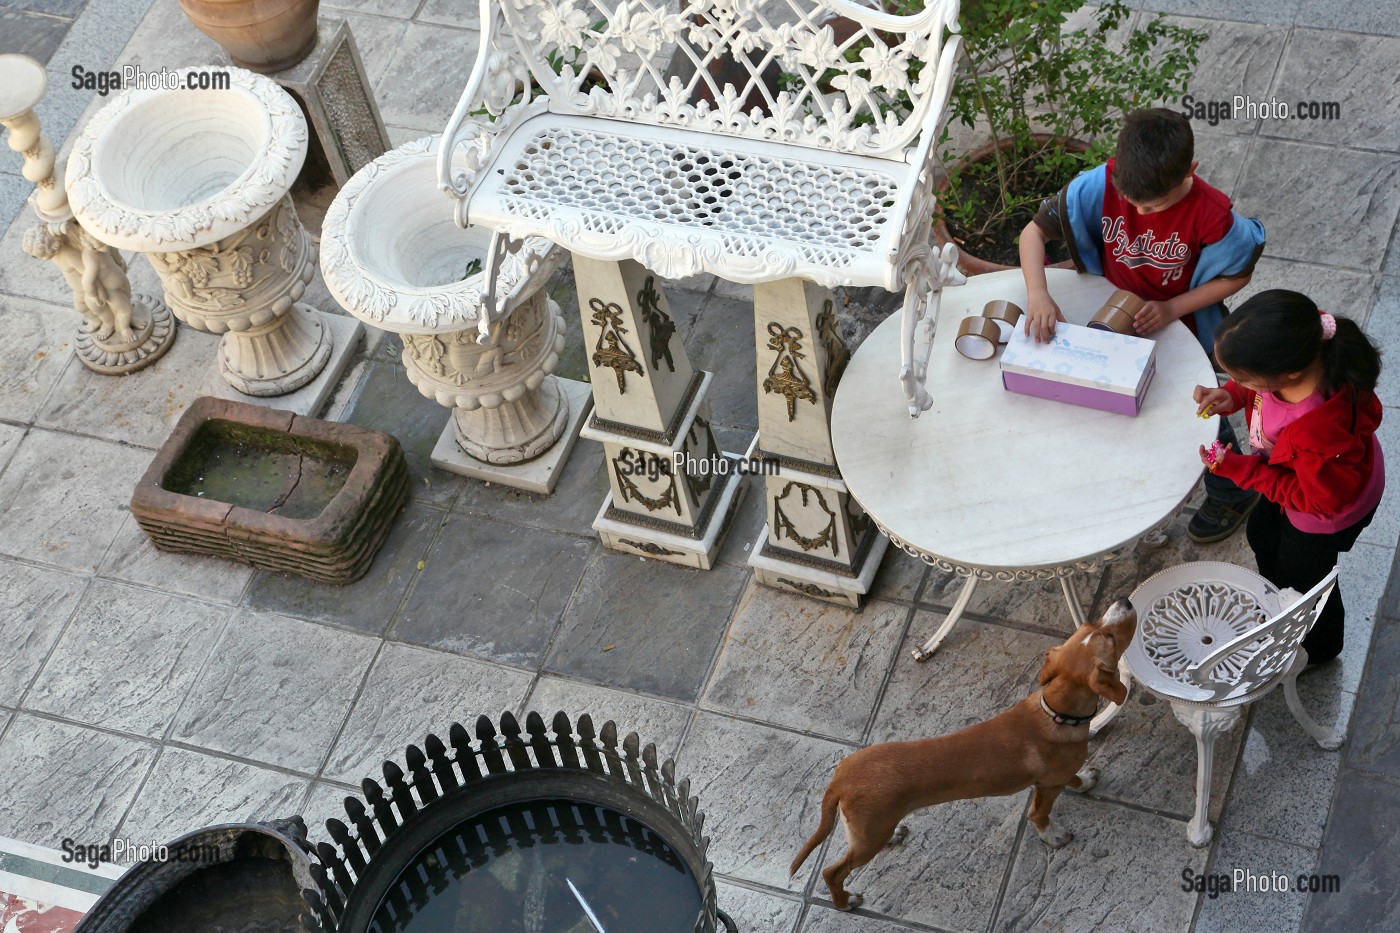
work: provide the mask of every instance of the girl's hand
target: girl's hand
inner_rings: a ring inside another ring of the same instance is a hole
[[[1202,463],[1209,471],[1214,472],[1232,450],[1230,446],[1222,444],[1218,439],[1208,448],[1202,444],[1197,451]]]
[[[1198,404],[1197,413],[1198,417],[1206,418],[1212,415],[1229,415],[1233,409],[1227,407],[1232,406],[1233,400],[1229,392],[1222,388],[1208,388],[1198,385],[1193,392],[1193,399]]]

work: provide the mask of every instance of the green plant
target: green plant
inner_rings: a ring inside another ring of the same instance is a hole
[[[1018,233],[1043,199],[1056,193],[1075,173],[1103,162],[1111,154],[1124,113],[1182,97],[1206,34],[1155,17],[1122,36],[1115,35],[1133,13],[1121,0],[1107,0],[1091,12],[1089,25],[1068,29],[1067,18],[1085,6],[1084,0],[964,0],[960,20],[963,39],[962,61],[949,106],[949,120],[987,131],[993,154],[989,160],[955,167],[946,128],[942,141],[949,182],[940,197],[942,217],[958,237],[974,248],[995,231]],[[1087,143],[1084,151],[1048,144],[1038,133]],[[923,6],[923,0],[893,0],[894,12],[913,12]]]

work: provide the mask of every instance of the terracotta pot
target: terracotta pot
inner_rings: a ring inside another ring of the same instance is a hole
[[[179,0],[182,9],[193,24],[227,51],[234,64],[257,72],[268,73],[284,70],[299,62],[308,55],[316,44],[318,0]]]
[[[1020,267],[1001,264],[982,259],[969,253],[961,243],[957,243],[959,250],[958,270],[969,276],[1011,269]],[[1007,139],[998,143],[988,143],[955,162],[953,168],[991,159],[997,149],[1010,149],[1015,141]],[[1033,134],[1031,138],[1043,145],[1055,144],[1074,151],[1084,152],[1088,145],[1077,139],[1054,136],[1050,134]],[[936,242],[940,247],[945,243],[954,242],[949,230],[941,218],[935,218],[933,231]],[[939,183],[935,191],[940,202],[948,184],[946,175]],[[1073,268],[1073,263],[1068,260],[1052,264],[1050,268]]]

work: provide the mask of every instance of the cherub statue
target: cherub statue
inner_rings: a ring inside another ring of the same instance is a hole
[[[60,222],[39,224],[25,232],[22,247],[29,255],[57,263],[74,295],[74,307],[89,323],[92,337],[98,342],[109,341],[115,336],[120,343],[131,343],[136,339],[132,326],[133,309],[125,262],[119,253],[88,234],[75,219]]]

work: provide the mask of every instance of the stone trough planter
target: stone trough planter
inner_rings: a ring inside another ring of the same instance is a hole
[[[408,494],[408,468],[398,441],[390,435],[350,425],[327,422],[238,402],[202,396],[184,414],[139,483],[131,502],[132,516],[161,550],[223,556],[269,570],[296,573],[325,583],[346,584],[362,577],[367,571]]]

